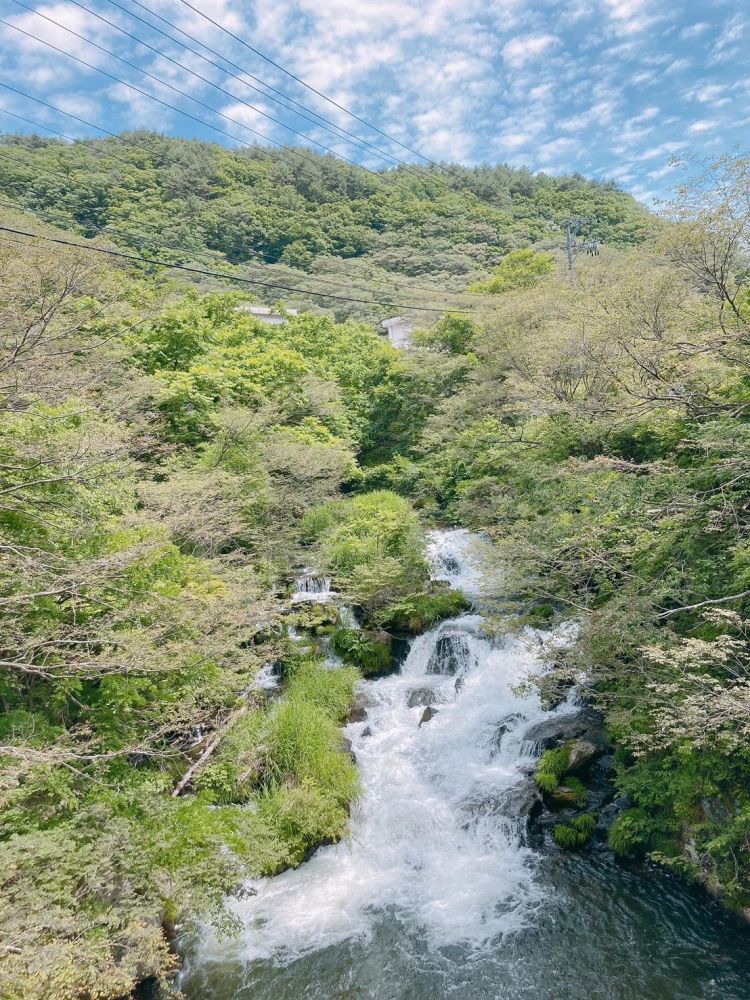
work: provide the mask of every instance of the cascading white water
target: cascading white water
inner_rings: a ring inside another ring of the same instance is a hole
[[[525,926],[542,897],[530,851],[524,844],[523,791],[533,759],[523,736],[529,727],[552,714],[543,712],[536,693],[518,694],[517,683],[543,666],[526,644],[513,640],[493,642],[482,633],[482,616],[471,614],[446,621],[414,641],[400,674],[362,682],[361,695],[367,708],[367,720],[346,727],[360,770],[364,794],[353,809],[349,841],[319,850],[310,861],[277,877],[252,883],[255,894],[233,902],[231,908],[244,926],[239,938],[223,941],[210,934],[204,938],[193,961],[274,959],[283,962],[356,936],[366,936],[384,910],[419,929],[434,946],[462,943],[477,944]],[[472,537],[465,531],[433,532],[430,551],[436,577],[475,593],[479,577],[470,555]],[[420,726],[427,705],[437,712]]]
[[[331,589],[331,579],[312,575],[301,575],[295,582],[295,590],[292,596],[292,603],[306,602],[316,602],[325,603],[331,600],[333,596]]]

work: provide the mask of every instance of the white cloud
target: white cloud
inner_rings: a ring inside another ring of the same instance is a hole
[[[694,121],[688,128],[688,132],[692,135],[695,135],[707,132],[717,127],[718,122],[706,119]]]
[[[551,47],[557,45],[559,40],[554,35],[547,33],[532,35],[518,36],[512,39],[503,46],[502,53],[504,59],[512,67],[519,67],[530,61],[539,57]]]
[[[684,40],[695,38],[703,34],[710,29],[711,25],[706,22],[699,22],[681,29],[679,37]]]

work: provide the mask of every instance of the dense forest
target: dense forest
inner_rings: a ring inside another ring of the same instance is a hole
[[[176,924],[222,912],[222,899],[248,875],[271,874],[300,863],[316,845],[344,837],[359,778],[340,735],[359,676],[388,666],[395,631],[417,631],[465,606],[462,595],[431,584],[425,556],[425,527],[461,523],[492,536],[512,599],[496,626],[515,630],[573,620],[579,632],[542,680],[549,700],[575,682],[604,714],[616,751],[616,782],[629,803],[609,833],[613,851],[650,857],[705,885],[737,911],[750,906],[750,607],[748,375],[750,340],[748,162],[734,158],[698,170],[657,217],[611,185],[499,168],[394,171],[379,178],[313,154],[245,152],[136,132],[116,140],[63,144],[26,136],[4,136],[0,172],[6,228],[79,242],[76,248],[6,233],[0,243],[0,454],[0,589],[4,623],[0,670],[0,994],[9,998],[121,997],[149,978],[169,989]],[[248,278],[319,290],[324,276],[363,302],[336,302],[323,293],[282,297],[301,312],[272,327],[246,311],[249,301],[277,302],[278,292],[96,255],[89,247],[113,248]],[[311,564],[330,575],[357,611],[359,630],[324,606],[290,604],[293,578]],[[450,295],[456,311],[415,315],[419,328],[409,351],[395,350],[374,326],[406,298],[437,308]],[[565,268],[560,223],[579,213],[602,252],[577,257],[574,276]],[[280,693],[271,699],[254,681],[269,663],[281,676]],[[325,635],[345,665],[324,669],[315,636]]]

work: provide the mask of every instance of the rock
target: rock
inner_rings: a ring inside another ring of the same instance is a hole
[[[435,700],[435,691],[430,687],[424,687],[416,688],[411,691],[407,700],[407,707],[411,708],[419,706],[426,706]]]
[[[606,838],[610,830],[621,813],[632,806],[632,802],[628,796],[619,796],[600,810],[597,823],[596,830],[601,837]]]
[[[574,771],[579,770],[589,763],[601,751],[591,741],[579,738],[572,741],[569,746],[569,754],[568,771]]]
[[[356,756],[353,749],[352,741],[347,737],[343,737],[343,748],[348,757],[350,758],[353,763],[356,763]]]
[[[512,713],[506,717],[496,730],[491,739],[491,756],[495,756],[500,750],[503,737],[509,732],[522,717],[521,713]],[[536,769],[536,764],[531,769],[532,774]]]
[[[437,709],[431,706],[427,706],[424,710],[420,719],[419,723],[419,727],[428,722],[438,713]]]
[[[495,815],[505,817],[533,818],[540,813],[543,807],[542,797],[534,782],[525,778],[511,788],[495,794],[478,799],[465,801],[462,805],[463,809],[475,815]]]
[[[363,738],[369,737],[372,736],[372,731],[370,726],[366,726],[362,731],[361,736]]]
[[[360,695],[358,695],[347,717],[347,722],[349,723],[360,722],[365,720],[367,714],[365,704]]]
[[[460,632],[451,632],[441,636],[437,641],[435,648],[428,662],[427,674],[454,675],[465,670],[473,659],[467,635]]]
[[[457,693],[460,692],[464,685],[464,677],[457,677],[455,682],[454,689]]]
[[[525,734],[524,739],[540,750],[550,749],[575,739],[583,739],[594,744],[598,749],[604,749],[606,745],[606,738],[601,717],[598,713],[589,707],[584,707],[581,711],[574,714],[550,718],[534,725]]]
[[[569,787],[565,785],[558,785],[548,794],[556,805],[567,806],[578,806],[579,792],[575,789]]]

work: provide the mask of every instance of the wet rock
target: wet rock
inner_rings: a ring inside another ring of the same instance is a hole
[[[419,706],[426,706],[435,701],[435,691],[430,687],[424,687],[416,688],[411,691],[407,700],[407,707],[411,708]]]
[[[620,814],[632,806],[632,802],[628,796],[619,796],[600,810],[597,823],[596,830],[598,835],[605,839]]]
[[[569,752],[568,771],[574,771],[579,770],[586,766],[601,750],[590,741],[583,739],[574,739],[569,746]]]
[[[534,782],[527,779],[523,779],[511,788],[489,795],[485,795],[480,798],[468,800],[462,804],[462,809],[474,815],[488,815],[517,818],[532,818],[538,815],[543,809],[543,803],[541,795]]]
[[[457,677],[455,682],[454,689],[457,693],[460,692],[464,685],[464,677]]]
[[[606,746],[606,737],[601,716],[593,709],[586,707],[573,714],[547,719],[531,727],[524,735],[525,741],[532,743],[540,750],[551,749],[576,739],[586,740],[602,751]]]
[[[576,807],[579,805],[580,793],[579,789],[572,788],[566,785],[559,785],[548,793],[551,799],[555,805]]]
[[[343,737],[343,747],[344,751],[353,763],[356,763],[356,755],[353,749],[352,741],[347,737]]]
[[[372,736],[372,731],[370,726],[366,726],[362,731],[361,736],[362,738],[366,738]]]
[[[420,719],[419,723],[419,727],[428,722],[438,713],[438,709],[434,708],[431,706],[427,706],[424,710]]]
[[[348,723],[360,722],[365,720],[367,714],[364,702],[360,696],[357,696],[347,718]]]
[[[499,752],[503,738],[517,723],[523,717],[521,713],[512,713],[506,717],[496,730],[491,739],[491,755],[494,756]],[[529,769],[532,774],[536,769],[536,763]]]
[[[443,635],[438,639],[434,650],[428,662],[427,674],[454,675],[465,670],[470,664],[472,660],[472,655],[467,636],[463,633],[455,632]]]

